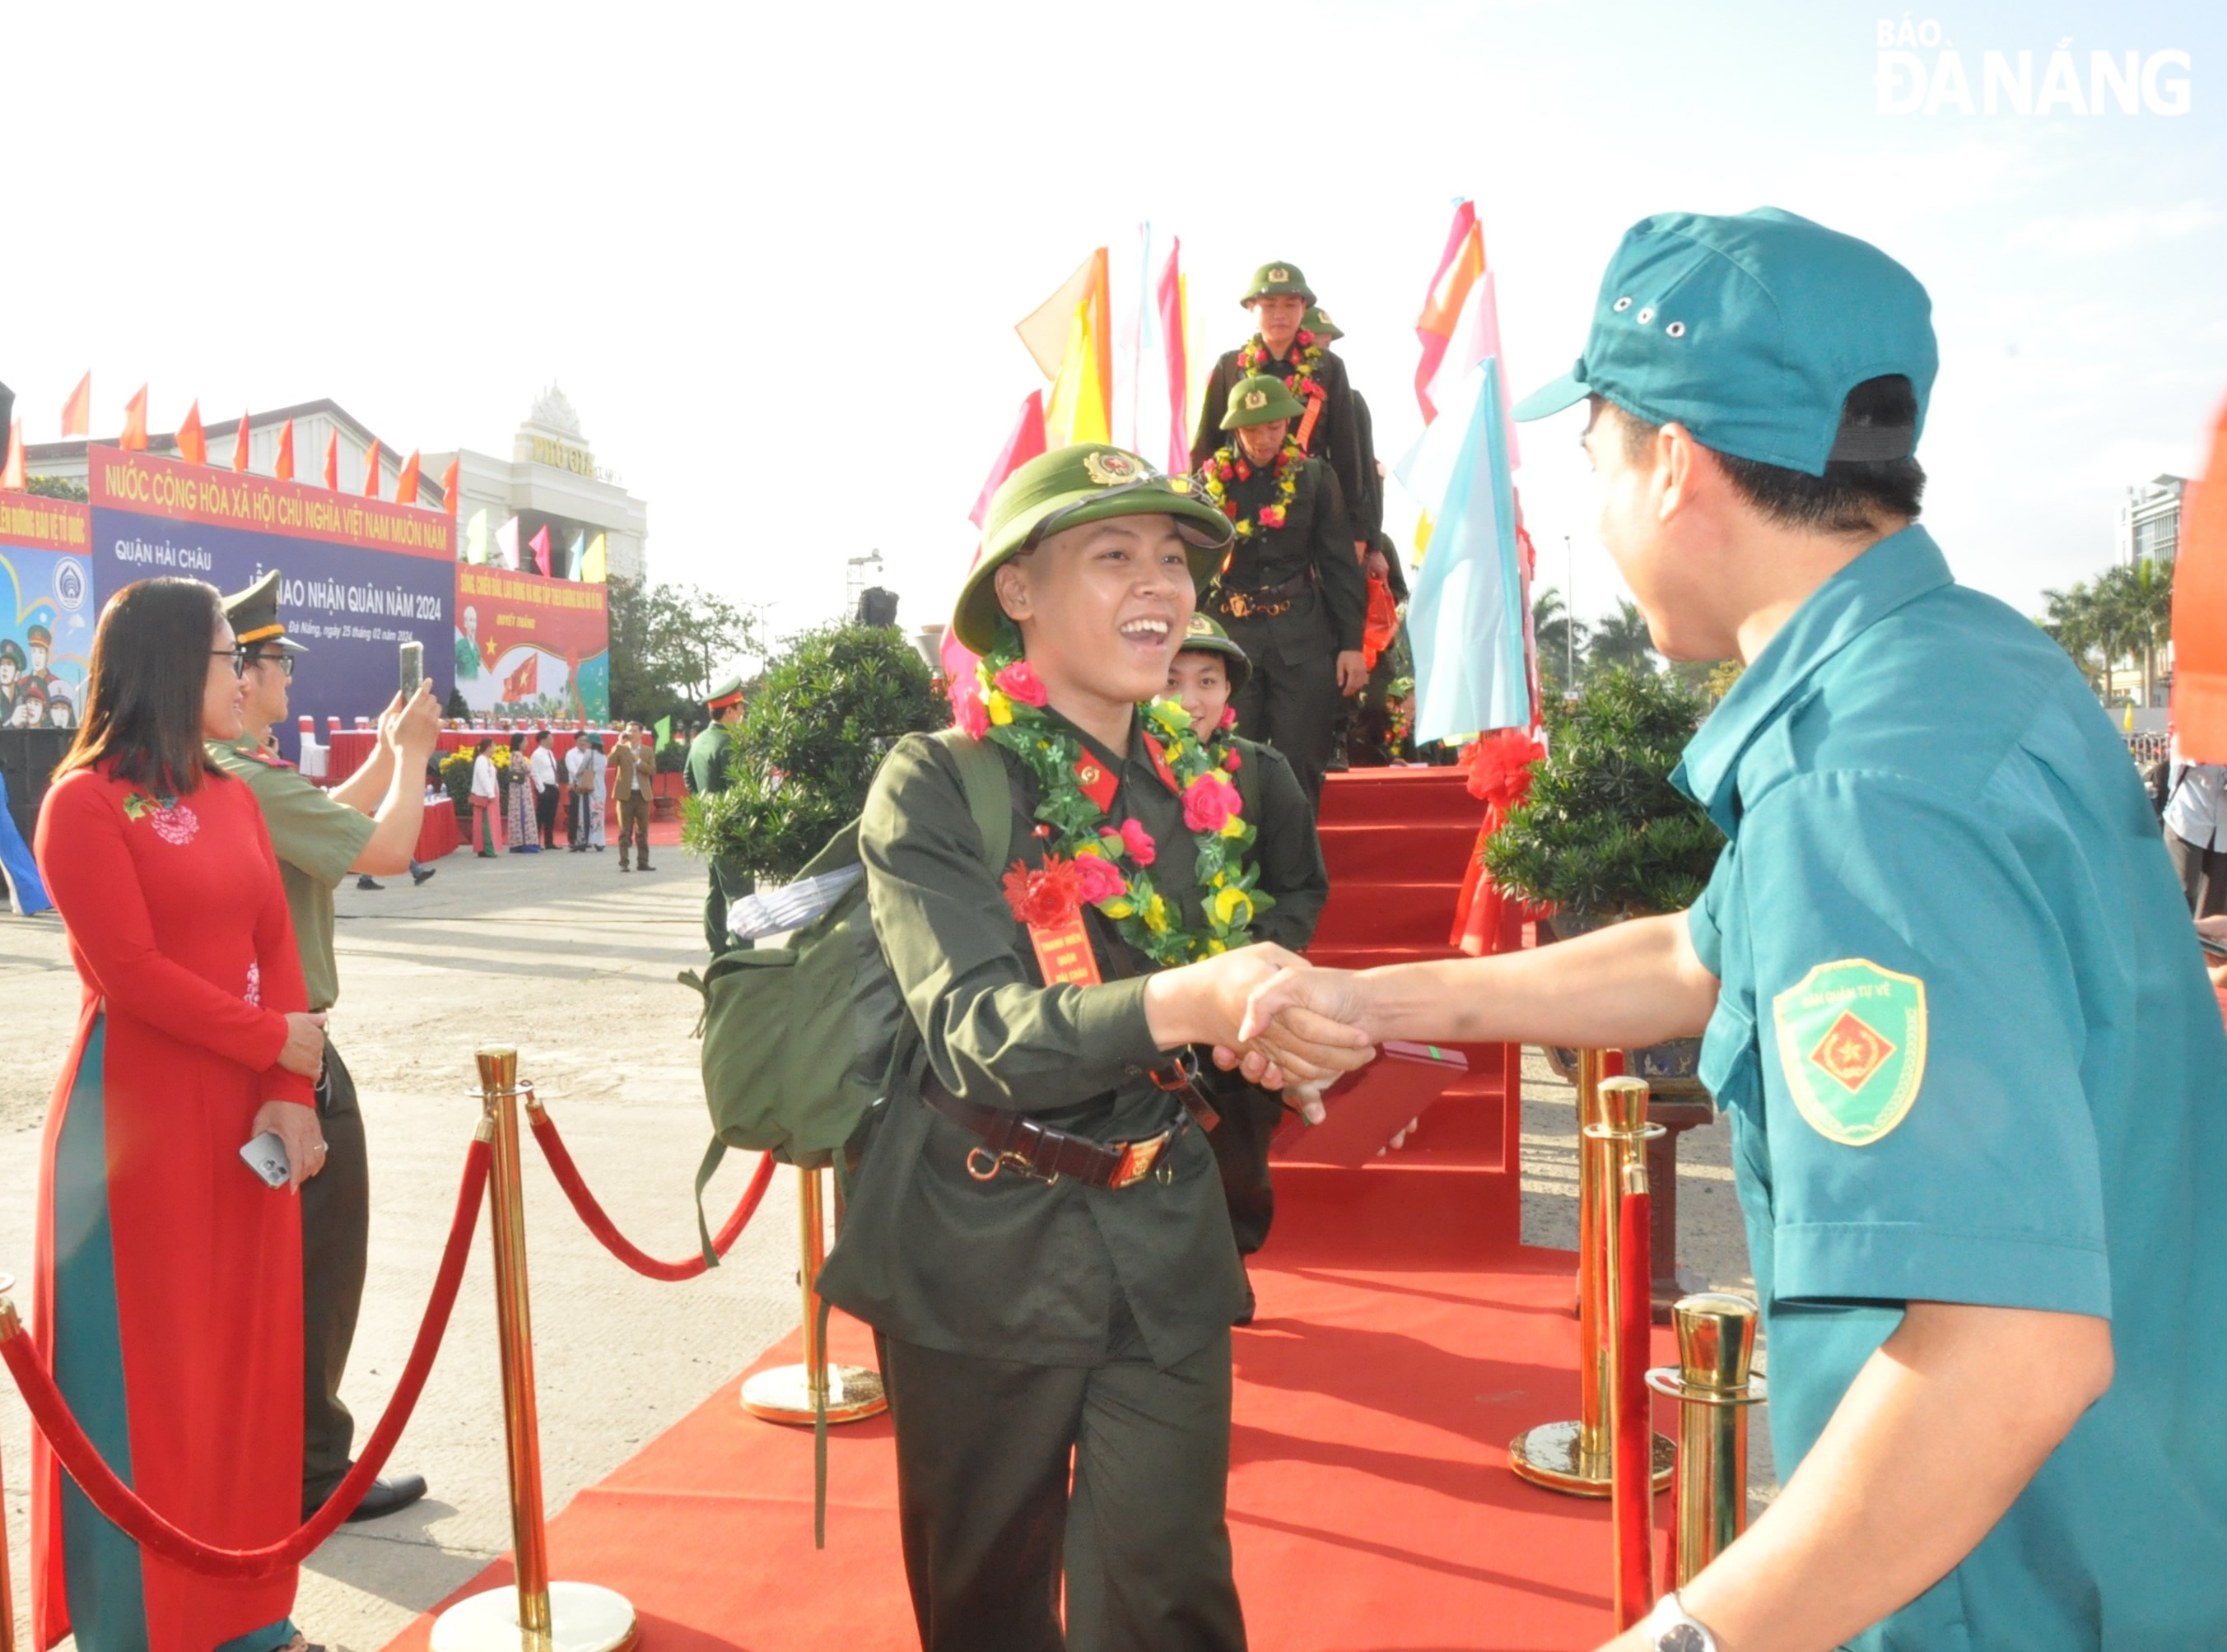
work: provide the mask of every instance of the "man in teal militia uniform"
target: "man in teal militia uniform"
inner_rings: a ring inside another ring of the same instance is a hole
[[[1231,1331],[1242,1281],[1210,1150],[1176,1096],[1153,1081],[1184,1045],[1231,1039],[1247,992],[1291,954],[1262,946],[1163,971],[1090,919],[1100,982],[1045,984],[1031,941],[988,866],[953,751],[941,738],[916,734],[892,749],[866,803],[858,839],[875,929],[911,1013],[913,1032],[862,1156],[842,1234],[820,1277],[826,1298],[876,1327],[895,1425],[903,1550],[922,1642],[932,1652],[1231,1652],[1246,1645],[1224,1515],[1229,1442]],[[1135,708],[1161,692],[1195,594],[1229,533],[1219,513],[1129,453],[1088,444],[1039,456],[1000,486],[953,622],[959,641],[987,657],[1017,618],[1054,726],[1080,743],[1076,775],[1111,826],[1133,820],[1157,841],[1152,883],[1187,928],[1202,924],[1194,837]],[[1007,748],[992,743],[1010,793],[1011,859],[1043,865],[1036,776]],[[1036,1167],[973,1174],[995,1140]]]
[[[1590,398],[1603,537],[1670,658],[1741,657],[1747,669],[1688,746],[1680,778],[1730,839],[1696,906],[1518,957],[1283,979],[1260,996],[1258,1016],[1308,1003],[1372,1034],[1627,1047],[1705,1030],[1701,1075],[1733,1121],[1735,1169],[1770,1343],[1770,1423],[1783,1491],[1752,1528],[1615,1648],[1771,1652],[2192,1648],[2227,1644],[2227,1220],[2214,1166],[2227,1111],[2227,1036],[2144,793],[2115,729],[2057,644],[2009,607],[1961,586],[1916,514],[1923,476],[1913,456],[1937,360],[1927,295],[1911,274],[1871,246],[1768,207],[1732,218],[1662,214],[1630,229],[1609,266],[1582,359],[1516,412],[1533,418]]]
[[[422,823],[424,768],[438,741],[440,705],[427,685],[405,705],[399,694],[381,717],[373,756],[346,782],[326,792],[265,750],[264,737],[286,718],[293,662],[307,651],[287,636],[278,612],[279,571],[272,570],[252,586],[224,600],[237,645],[245,653],[246,718],[239,740],[206,745],[211,764],[246,784],[256,797],[280,866],[311,1011],[329,1011],[339,997],[333,891],[344,874],[398,873],[409,866]],[[350,1468],[354,1420],[339,1394],[356,1327],[367,1266],[369,1183],[366,1138],[354,1081],[329,1030],[324,1062],[315,1096],[328,1153],[322,1170],[300,1187],[304,1316],[303,1518],[322,1506]],[[367,1521],[405,1507],[424,1495],[426,1482],[414,1473],[375,1480],[349,1519]]]
[[[741,719],[745,693],[741,678],[734,675],[715,687],[705,701],[712,719],[689,745],[683,782],[692,796],[724,790],[729,783],[735,724]],[[737,942],[727,930],[728,903],[753,892],[755,878],[715,862],[709,868],[704,922],[707,947],[712,958],[748,943]]]
[[[1318,799],[1334,749],[1334,730],[1343,697],[1360,692],[1368,677],[1362,646],[1367,603],[1366,577],[1350,545],[1352,533],[1339,480],[1322,460],[1303,456],[1291,431],[1302,410],[1282,382],[1268,375],[1254,375],[1231,386],[1222,424],[1230,442],[1208,456],[1201,478],[1236,526],[1235,538],[1200,605],[1214,612],[1252,663],[1252,674],[1234,698],[1244,737],[1272,743],[1288,758],[1311,806]]]

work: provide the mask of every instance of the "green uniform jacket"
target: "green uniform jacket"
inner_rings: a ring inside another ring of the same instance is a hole
[[[1150,967],[1106,928],[1098,934],[1101,985],[1043,986],[1029,939],[987,867],[954,761],[935,739],[912,735],[896,746],[877,777],[861,820],[860,846],[874,925],[918,1032],[864,1153],[840,1237],[820,1282],[827,1299],[897,1339],[948,1352],[1043,1366],[1102,1365],[1124,1300],[1156,1364],[1169,1368],[1226,1332],[1242,1299],[1242,1280],[1213,1154],[1193,1126],[1161,1155],[1159,1173],[1119,1191],[1041,1182],[1009,1171],[986,1183],[971,1178],[965,1160],[979,1139],[920,1100],[916,1076],[924,1066],[958,1096],[1107,1142],[1148,1139],[1184,1115],[1147,1075],[1165,1060],[1145,1024],[1142,974],[1118,979],[1108,949],[1122,948],[1127,969]],[[1136,819],[1158,843],[1154,885],[1198,925],[1194,842],[1177,799],[1136,737],[1121,763],[1085,737],[1083,747],[1120,776],[1109,820]],[[1000,748],[1012,786],[1012,857],[1041,865],[1043,841],[1033,836],[1034,778]]]
[[[1254,939],[1299,952],[1310,942],[1329,892],[1329,882],[1311,807],[1287,759],[1273,748],[1233,735],[1228,743],[1237,750],[1241,764],[1237,777],[1244,816],[1255,826],[1258,836],[1249,858],[1260,869],[1256,887],[1274,897],[1275,905],[1253,924]]]
[[[204,743],[211,764],[246,783],[262,812],[278,861],[311,1011],[328,1010],[336,1002],[339,985],[334,948],[335,914],[333,890],[363,851],[377,827],[374,820],[334,799],[290,766],[271,757],[252,742]]]
[[[1311,434],[1307,450],[1311,456],[1324,459],[1337,475],[1344,495],[1356,512],[1366,508],[1372,494],[1373,471],[1362,448],[1359,422],[1353,405],[1355,399],[1345,364],[1333,351],[1324,349],[1315,376],[1325,393],[1323,409]],[[1194,470],[1235,435],[1219,429],[1231,389],[1246,373],[1237,365],[1241,350],[1231,350],[1220,356],[1209,380],[1191,447],[1191,461]],[[1279,361],[1264,369],[1285,378],[1289,365]],[[1289,433],[1297,439],[1301,421],[1294,419]],[[1350,539],[1368,537],[1356,529]]]
[[[1368,600],[1366,577],[1353,551],[1353,533],[1339,479],[1319,459],[1310,459],[1303,469],[1284,526],[1237,540],[1203,604],[1222,612],[1216,599],[1223,590],[1258,591],[1280,585],[1312,566],[1317,584],[1283,616],[1240,620],[1241,627],[1267,627],[1284,663],[1298,666],[1326,651],[1357,651],[1362,647]],[[1277,485],[1271,469],[1231,482],[1228,490],[1241,520],[1254,520],[1263,506],[1273,502]],[[1240,639],[1250,654],[1258,645],[1257,632]]]
[[[724,790],[728,785],[733,737],[728,725],[714,722],[699,734],[690,746],[684,772],[684,782],[688,794],[698,794]]]

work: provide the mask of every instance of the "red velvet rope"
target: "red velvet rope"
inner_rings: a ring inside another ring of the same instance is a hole
[[[643,1277],[667,1282],[686,1281],[704,1275],[709,1265],[700,1253],[680,1262],[667,1262],[648,1256],[622,1234],[585,1183],[551,1117],[539,1109],[529,1109],[532,1132],[542,1149],[554,1177],[585,1226],[615,1258]],[[734,1213],[711,1241],[714,1253],[722,1259],[727,1254],[755,1213],[769,1186],[775,1165],[772,1154],[763,1154]]]
[[[1645,1374],[1649,1363],[1652,1318],[1651,1193],[1624,1193],[1618,1202],[1618,1323],[1620,1361],[1611,1378],[1616,1387],[1616,1431],[1613,1442],[1612,1515],[1617,1527],[1616,1562],[1619,1569],[1618,1596],[1628,1617],[1616,1627],[1621,1631],[1645,1615],[1653,1600],[1650,1564],[1654,1512],[1652,1418]]]
[[[412,1415],[438,1349],[460,1286],[488,1175],[492,1148],[475,1139],[468,1154],[454,1219],[436,1281],[407,1363],[388,1406],[356,1463],[316,1515],[286,1539],[256,1548],[235,1551],[205,1543],[175,1527],[115,1477],[86,1435],[39,1359],[31,1338],[18,1330],[0,1339],[0,1353],[16,1381],[35,1424],[66,1470],[98,1510],[144,1550],[177,1566],[206,1576],[240,1581],[256,1579],[297,1564],[327,1539],[355,1508],[380,1472]]]

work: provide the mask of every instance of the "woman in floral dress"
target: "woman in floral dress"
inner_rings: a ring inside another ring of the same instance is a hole
[[[106,1463],[153,1508],[196,1538],[232,1549],[282,1540],[298,1522],[303,1407],[299,1187],[325,1157],[312,1095],[322,1055],[322,1017],[309,1014],[278,865],[253,795],[203,761],[202,739],[236,740],[243,723],[239,660],[214,588],[164,577],[131,584],[108,603],[94,637],[86,715],[41,811],[35,841],[40,870],[63,917],[83,994],[76,1038],[49,1107],[39,1191],[35,1329],[40,1355]],[[302,1643],[290,1618],[297,1574],[290,1566],[254,1582],[214,1581],[143,1552],[92,1507],[41,1444],[32,1468],[34,1633],[41,1649],[74,1631],[82,1652],[268,1652]],[[274,1190],[240,1159],[240,1147],[267,1129],[281,1138],[291,1177]]]

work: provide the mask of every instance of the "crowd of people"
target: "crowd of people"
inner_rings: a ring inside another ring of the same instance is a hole
[[[1367,421],[1296,267],[1263,265],[1243,297],[1259,330],[1222,359],[1189,478],[1104,443],[1042,454],[997,489],[951,627],[982,663],[956,729],[900,741],[877,774],[855,839],[879,959],[907,1009],[870,1123],[851,1144],[845,1219],[820,1289],[873,1329],[894,1425],[903,1567],[927,1652],[1241,1652],[1247,1642],[1227,1515],[1234,1335],[1255,1306],[1245,1263],[1273,1220],[1266,1138],[1389,1039],[1623,1049],[1701,1036],[1703,1076],[1733,1122],[1740,1192],[1767,1325],[1779,1496],[1757,1528],[1612,1643],[1615,1652],[2206,1644],[2227,1619],[2227,1354],[2198,1331],[2227,1316],[2227,1210],[2205,1193],[2203,1146],[2227,1101],[2227,1036],[2124,747],[2063,652],[2010,609],[1960,587],[1924,528],[1917,448],[1937,357],[1924,288],[1879,249],[1783,212],[1643,220],[1609,264],[1579,367],[1517,406],[1522,418],[1586,404],[1604,541],[1673,658],[1741,658],[1747,669],[1688,748],[1680,780],[1730,840],[1700,902],[1545,948],[1347,973],[1302,960],[1329,888],[1312,818],[1340,728],[1396,640]],[[178,1525],[234,1547],[280,1539],[346,1470],[353,1425],[336,1394],[363,1280],[362,1122],[323,1015],[337,997],[330,895],[341,876],[406,866],[438,722],[426,693],[388,707],[373,763],[323,793],[264,749],[295,667],[270,579],[233,597],[169,577],[129,585],[99,617],[84,722],[42,808],[36,846],[85,992],[47,1127],[36,1271],[39,1349],[98,1448]],[[41,1643],[73,1629],[85,1652],[298,1649],[290,1571],[248,1584],[204,1578],[137,1551],[40,1457],[33,1485]],[[644,799],[654,762],[631,728],[613,743],[482,739],[470,765],[477,852],[596,848],[605,786]],[[692,791],[725,785],[743,685],[718,685],[687,765]],[[284,1152],[287,1197],[223,1166],[266,1132]],[[745,883],[712,867],[704,928],[717,955]],[[398,1476],[357,1512],[383,1514],[424,1490]]]
[[[629,723],[616,731],[608,751],[601,733],[581,732],[559,758],[554,735],[544,729],[511,732],[500,742],[492,735],[476,739],[470,755],[469,794],[475,853],[491,859],[502,851],[525,855],[555,851],[560,844],[571,853],[603,852],[611,814],[619,817],[619,871],[651,870],[648,833],[654,798],[654,756],[640,723]]]

